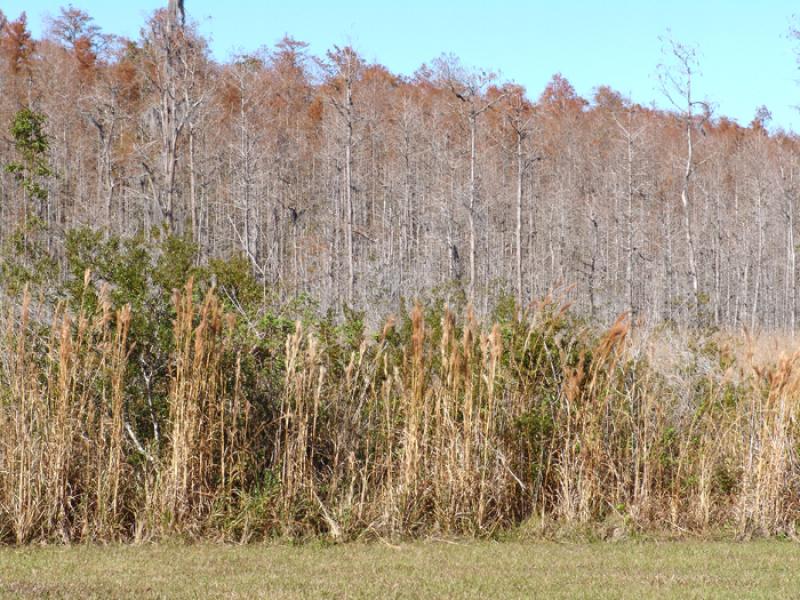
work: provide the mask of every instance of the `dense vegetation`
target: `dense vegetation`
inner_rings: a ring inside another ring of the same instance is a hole
[[[577,312],[609,325],[624,310],[646,321],[794,329],[800,307],[797,266],[799,153],[795,134],[771,130],[769,110],[754,108],[753,122],[738,124],[712,112],[712,104],[693,92],[700,68],[693,48],[667,41],[660,76],[669,110],[657,110],[600,85],[589,99],[581,97],[563,76],[555,75],[544,90],[527,90],[443,55],[406,77],[367,61],[351,47],[334,48],[322,58],[309,54],[305,44],[287,37],[272,47],[219,62],[211,58],[206,41],[177,12],[157,11],[143,25],[139,39],[119,39],[101,31],[87,13],[71,7],[55,13],[39,40],[32,37],[25,16],[0,18],[0,176],[0,240],[7,242],[34,218],[42,224],[35,237],[63,272],[65,234],[86,225],[123,237],[150,236],[154,227],[195,240],[200,264],[242,253],[255,273],[285,299],[308,293],[326,310],[346,304],[365,312],[373,325],[402,301],[447,285],[461,288],[482,316],[506,292],[523,304],[561,286]],[[773,76],[792,79],[791,71]]]
[[[623,530],[705,531],[725,527],[743,535],[794,534],[798,517],[797,416],[800,373],[797,355],[772,363],[759,358],[756,344],[718,335],[679,335],[670,329],[632,331],[625,318],[597,334],[553,299],[523,310],[510,299],[500,302],[491,320],[479,322],[470,309],[437,301],[403,310],[376,333],[368,333],[358,312],[341,321],[302,300],[286,305],[268,295],[242,259],[195,268],[196,246],[168,236],[157,247],[82,231],[71,234],[66,248],[72,273],[60,290],[28,283],[21,300],[4,309],[0,382],[0,534],[7,542],[152,539],[175,535],[220,537],[233,540],[322,534],[338,539],[437,533],[488,535],[528,520],[591,526],[610,522]]]
[[[137,42],[103,36],[85,13],[68,8],[52,21],[47,39],[32,40],[24,16],[10,22],[0,13],[0,119],[9,124],[0,156],[0,541],[10,542],[156,539],[174,535],[236,540],[323,535],[338,539],[449,534],[490,535],[526,521],[676,532],[729,528],[741,535],[795,535],[800,512],[797,420],[800,359],[777,334],[755,339],[725,335],[726,326],[765,325],[793,332],[798,305],[795,231],[799,161],[795,136],[767,131],[765,111],[747,128],[712,116],[691,94],[693,51],[673,42],[668,80],[685,96],[685,107],[674,113],[645,109],[602,87],[590,105],[558,76],[535,104],[517,87],[465,70],[447,56],[408,79],[397,77],[345,47],[315,62],[290,38],[271,51],[219,65],[209,59],[204,43],[174,9],[153,14]]]

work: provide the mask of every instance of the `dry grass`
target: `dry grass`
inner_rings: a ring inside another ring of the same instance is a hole
[[[12,536],[18,544],[37,539],[59,539],[65,541],[78,537],[116,538],[124,511],[127,467],[122,436],[124,375],[127,357],[126,342],[131,312],[127,307],[112,317],[108,302],[101,298],[99,313],[89,316],[82,312],[74,321],[63,307],[57,309],[49,336],[42,338],[32,335],[33,324],[29,322],[31,298],[26,295],[19,311],[8,315],[3,347],[7,349],[2,366],[2,386],[0,392],[0,532]]]
[[[537,515],[540,522],[602,527],[613,521],[615,534],[636,531],[702,532],[732,526],[740,537],[781,534],[794,537],[800,515],[797,417],[800,394],[800,353],[770,359],[746,336],[703,337],[634,331],[624,318],[598,337],[571,324],[565,309],[547,303],[530,313],[484,328],[469,310],[461,322],[447,310],[436,316],[416,305],[405,324],[388,323],[381,334],[338,362],[313,328],[298,324],[278,358],[282,376],[277,395],[260,398],[241,375],[244,345],[236,342],[234,318],[226,314],[212,291],[199,303],[190,283],[174,297],[175,315],[161,438],[142,443],[132,432],[128,385],[130,309],[114,312],[102,295],[96,311],[57,309],[48,331],[31,318],[30,298],[6,314],[0,380],[0,538],[10,542],[150,539],[177,535],[241,540],[278,535],[299,536],[324,534],[336,539],[465,534],[488,536]]]

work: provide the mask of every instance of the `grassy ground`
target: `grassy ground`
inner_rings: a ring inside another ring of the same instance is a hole
[[[422,542],[397,547],[384,545],[302,546],[179,546],[175,545],[6,549],[0,550],[0,596],[4,597],[241,598],[449,598],[702,597],[793,597],[800,592],[800,546],[787,542],[720,543],[716,542],[636,542],[583,544],[466,542],[462,543]]]

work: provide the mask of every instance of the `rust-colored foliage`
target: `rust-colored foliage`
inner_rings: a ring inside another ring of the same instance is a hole
[[[94,50],[91,40],[85,37],[81,37],[76,40],[74,46],[74,50],[75,56],[82,70],[91,70],[95,65],[97,59],[97,55]]]
[[[24,11],[17,20],[5,22],[0,39],[0,48],[12,73],[17,74],[30,68],[30,60],[37,46],[27,25],[27,16]]]
[[[586,100],[578,96],[572,84],[561,74],[557,73],[551,79],[540,96],[539,101],[544,110],[554,113],[574,113],[582,111],[588,104]]]

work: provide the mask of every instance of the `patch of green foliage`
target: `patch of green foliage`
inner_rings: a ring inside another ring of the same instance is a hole
[[[4,291],[11,296],[20,295],[26,286],[46,290],[49,284],[57,278],[58,272],[58,264],[48,251],[43,241],[45,228],[44,223],[36,217],[31,217],[4,240],[0,255],[0,275]]]
[[[48,163],[49,140],[45,132],[46,118],[43,114],[34,111],[27,107],[21,109],[15,114],[10,130],[19,159],[6,165],[6,171],[14,175],[30,199],[44,201],[47,197],[47,190],[44,184],[43,180],[53,175]]]
[[[199,266],[198,247],[192,240],[155,231],[148,237],[143,234],[121,239],[86,227],[68,232],[65,242],[65,276],[56,293],[74,311],[97,311],[102,297],[106,297],[115,311],[129,304],[132,310],[129,338],[131,353],[126,393],[128,413],[134,416],[136,433],[143,442],[154,442],[167,411],[169,359],[174,343],[172,324],[175,314],[172,295],[191,278],[196,302],[200,302],[212,286],[228,312],[236,316],[232,346],[238,355],[228,357],[233,371],[233,360],[238,361],[241,387],[246,390],[257,419],[269,422],[277,410],[285,372],[286,339],[294,330],[298,321],[313,329],[325,349],[326,368],[333,374],[342,375],[353,353],[358,351],[366,337],[364,314],[344,307],[344,318],[339,317],[333,309],[322,315],[306,294],[282,301],[274,287],[254,277],[247,258],[239,256],[211,260],[207,265]]]

